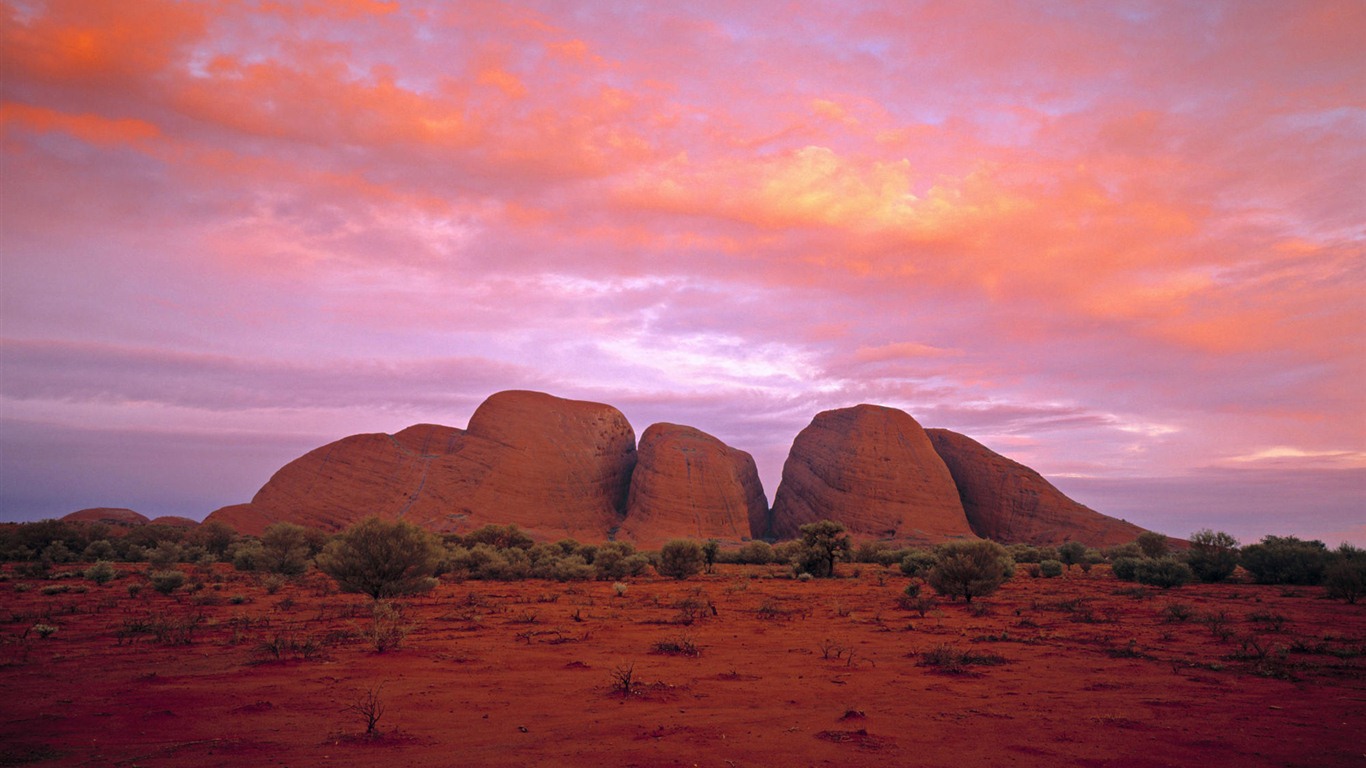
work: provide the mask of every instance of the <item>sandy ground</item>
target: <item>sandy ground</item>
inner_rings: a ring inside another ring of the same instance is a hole
[[[1115,581],[1103,566],[1053,579],[1017,578],[971,606],[941,600],[922,617],[896,600],[909,581],[893,569],[845,564],[840,579],[803,582],[776,577],[778,568],[725,566],[688,582],[634,578],[621,596],[611,583],[444,583],[432,593],[402,602],[400,647],[377,653],[369,598],[333,593],[330,580],[316,574],[270,595],[257,577],[218,566],[210,573],[184,569],[203,588],[166,595],[128,587],[145,579],[131,569],[103,587],[81,579],[33,580],[9,572],[0,595],[0,765],[135,766],[779,766],[1366,766],[1366,606],[1328,601],[1320,588],[1198,584],[1165,592]],[[978,656],[959,672],[925,664],[934,649]],[[372,738],[356,708],[375,687],[383,710]],[[1190,612],[1184,621],[1170,616],[1172,603]]]

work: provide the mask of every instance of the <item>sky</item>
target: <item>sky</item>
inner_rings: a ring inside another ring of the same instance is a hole
[[[1366,545],[1366,7],[1362,2],[774,2],[429,2],[0,0],[0,520],[35,520],[97,505],[200,518],[219,506],[247,501],[279,466],[332,439],[426,422],[462,427],[482,399],[502,389],[530,389],[618,406],[639,434],[659,420],[693,425],[753,454],[771,500],[791,441],[818,411],[869,402],[903,408],[925,426],[955,429],[1039,471],[1082,504],[1176,536],[1211,527],[1250,542],[1268,533]]]

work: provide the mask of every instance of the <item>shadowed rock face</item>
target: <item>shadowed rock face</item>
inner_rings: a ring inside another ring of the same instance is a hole
[[[1077,540],[1091,547],[1107,547],[1132,541],[1145,530],[1124,521],[1103,515],[1068,498],[1034,470],[993,452],[969,437],[945,429],[929,429],[927,435],[949,469],[957,486],[969,524],[978,535],[1003,542],[1039,545],[1054,545]]]
[[[475,412],[466,431],[438,425],[415,425],[393,435],[369,434],[351,436],[314,450],[280,469],[247,505],[236,505],[213,512],[208,519],[223,521],[241,532],[259,535],[270,523],[282,520],[329,530],[341,529],[370,515],[403,519],[436,532],[465,532],[487,524],[516,524],[538,539],[573,537],[585,541],[605,541],[621,521],[636,455],[634,433],[624,416],[612,406],[562,399],[541,393],[514,391],[492,395]]]
[[[70,513],[62,517],[62,521],[79,522],[97,522],[115,525],[139,525],[149,522],[149,518],[133,510],[124,508],[114,508],[98,507],[85,509]]]
[[[716,539],[723,543],[736,543],[751,538],[753,525],[764,527],[767,515],[767,503],[753,458],[748,453],[729,447],[713,436],[691,427],[661,423],[650,426],[641,436],[636,467],[632,477],[626,517],[618,537],[630,540],[643,549],[656,549],[672,538]]]
[[[954,538],[973,538],[952,478],[921,426],[904,411],[876,405],[862,405],[820,413],[797,437],[786,462],[773,505],[770,534],[779,539],[798,537],[800,525],[823,519],[838,521],[857,539],[875,539],[909,543],[932,543]]]

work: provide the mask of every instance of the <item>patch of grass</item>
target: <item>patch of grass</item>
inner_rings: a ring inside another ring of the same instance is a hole
[[[961,650],[950,644],[938,644],[927,651],[919,652],[917,666],[928,667],[945,674],[961,675],[969,673],[969,666],[997,666],[1007,663],[1007,659],[1001,655],[989,652],[967,651]]]

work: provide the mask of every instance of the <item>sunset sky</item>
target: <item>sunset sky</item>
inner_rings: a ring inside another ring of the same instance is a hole
[[[418,421],[460,426],[493,391],[527,388],[617,405],[639,433],[657,420],[693,425],[754,454],[771,500],[790,442],[818,411],[868,402],[904,408],[924,426],[956,429],[1041,472],[1082,504],[1179,537],[1209,526],[1250,542],[1269,532],[1366,545],[1366,2],[505,2],[140,2],[0,0],[0,520],[40,519],[96,505],[194,517],[250,498],[276,469],[311,448],[356,432],[393,432]]]

